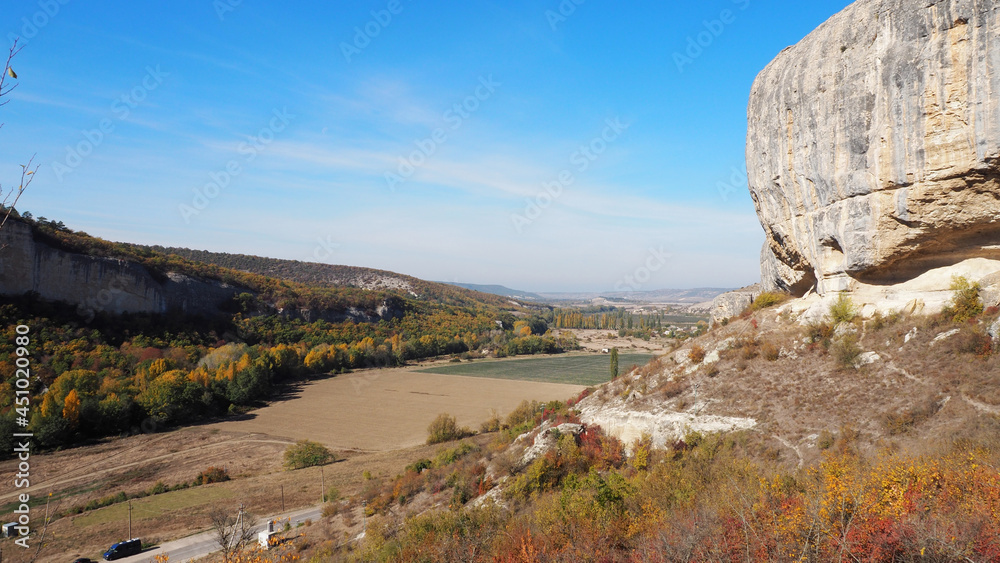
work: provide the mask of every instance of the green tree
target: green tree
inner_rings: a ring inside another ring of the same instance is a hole
[[[617,347],[611,349],[610,356],[610,371],[611,379],[614,380],[619,376],[619,353]]]
[[[445,413],[441,413],[428,427],[428,435],[427,444],[435,444],[459,439],[471,434],[470,430],[466,428],[459,428],[455,417]]]
[[[956,323],[963,323],[980,315],[984,309],[983,301],[980,296],[981,287],[979,283],[973,282],[962,276],[955,276],[952,281],[951,289],[954,293],[952,299],[943,311],[944,315],[951,318]]]
[[[308,467],[324,465],[335,461],[335,455],[327,448],[321,444],[308,440],[301,440],[288,447],[284,453],[284,464],[287,469],[294,470]]]
[[[850,296],[846,293],[840,293],[836,302],[830,306],[830,317],[835,325],[853,322],[857,315],[857,310]]]

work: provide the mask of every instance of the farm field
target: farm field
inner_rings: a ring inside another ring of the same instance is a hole
[[[360,493],[367,482],[362,473],[368,471],[374,479],[390,478],[418,459],[431,457],[448,445],[420,446],[392,451],[367,453],[337,451],[337,462],[325,467],[323,476],[318,467],[286,472],[282,466],[282,454],[289,441],[256,434],[225,433],[202,425],[163,433],[108,440],[98,444],[31,456],[39,477],[32,480],[32,499],[45,499],[51,491],[51,513],[59,514],[72,507],[121,491],[131,493],[147,490],[159,481],[169,485],[190,481],[208,466],[227,467],[233,480],[133,500],[133,534],[152,544],[189,535],[210,528],[209,512],[215,508],[234,510],[243,502],[256,515],[274,514],[318,504],[322,483],[337,488],[344,497]],[[57,517],[47,528],[46,545],[37,561],[58,563],[85,556],[100,561],[100,555],[112,542],[127,539],[128,504],[120,503],[75,515]],[[16,472],[16,460],[0,462],[0,473],[11,476]],[[9,540],[0,540],[0,549],[5,555],[22,553]],[[41,521],[45,508],[45,501],[36,504],[33,513]],[[13,510],[11,494],[2,497],[6,512]],[[468,439],[483,445],[492,437],[485,435]],[[27,560],[13,557],[12,562]]]
[[[317,468],[291,472],[281,470],[282,450],[298,438],[323,442],[337,452],[338,462],[325,468],[325,483],[348,495],[359,493],[366,481],[361,474],[368,472],[375,478],[389,478],[417,459],[431,457],[443,446],[424,446],[427,426],[440,412],[453,414],[460,424],[475,429],[491,416],[491,409],[505,415],[525,399],[542,401],[570,399],[586,388],[582,385],[465,377],[417,372],[413,367],[396,369],[362,371],[298,385],[285,397],[238,419],[165,432],[104,441],[91,445],[32,456],[32,498],[43,499],[52,492],[52,510],[57,513],[119,491],[138,492],[160,482],[169,485],[190,481],[208,466],[226,467],[235,480],[133,500],[133,528],[146,541],[159,541],[183,536],[208,528],[208,511],[215,506],[231,508],[244,501],[256,514],[268,514],[316,504],[323,478]],[[127,536],[127,505],[122,503],[81,514],[59,518],[48,528],[48,547],[38,561],[66,561],[66,555],[94,557],[114,540]],[[0,473],[12,476],[16,469],[16,459],[0,463]],[[9,506],[15,494],[0,495],[0,504]],[[489,436],[471,438],[476,441],[489,440]],[[44,503],[35,508],[44,511]]]
[[[475,430],[490,417],[492,409],[504,416],[525,399],[543,401],[570,399],[584,390],[587,384],[540,381],[519,381],[512,377],[487,379],[431,373],[408,368],[360,371],[305,384],[291,397],[254,411],[244,419],[221,422],[209,427],[225,432],[257,433],[294,440],[309,439],[323,443],[332,449],[358,451],[386,451],[416,446],[425,443],[428,425],[438,414],[447,413],[455,416],[459,424]],[[598,358],[606,363],[608,357]]]
[[[610,359],[609,355],[560,355],[552,357],[490,361],[486,360],[473,363],[447,364],[420,370],[420,373],[451,375],[468,377],[583,386],[599,385],[608,381],[609,377]],[[653,356],[649,354],[632,354],[626,353],[619,356],[620,373],[625,373],[632,364],[643,365],[649,362]]]

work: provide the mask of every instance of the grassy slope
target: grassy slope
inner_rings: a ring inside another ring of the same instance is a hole
[[[474,377],[583,385],[599,385],[608,381],[609,377],[610,360],[608,355],[588,355],[586,356],[566,356],[500,361],[482,361],[478,362],[446,365],[421,370],[421,372]],[[640,354],[622,354],[619,359],[621,371],[626,372],[631,364],[644,365],[651,359],[652,355]]]

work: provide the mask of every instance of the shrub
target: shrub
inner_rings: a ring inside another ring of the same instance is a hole
[[[823,430],[820,434],[817,441],[817,447],[821,450],[826,450],[830,448],[834,445],[835,441],[835,435],[828,430]]]
[[[780,355],[780,348],[772,343],[770,342],[765,342],[760,348],[762,356],[769,361],[775,361],[779,359]]]
[[[683,393],[688,389],[689,385],[687,381],[683,379],[675,379],[666,383],[659,388],[664,398],[669,399],[677,396]]]
[[[941,402],[936,398],[927,398],[921,403],[913,407],[891,413],[887,413],[883,418],[883,423],[890,435],[896,435],[906,433],[915,426],[935,415],[941,408]]]
[[[433,463],[430,459],[424,458],[407,466],[406,469],[407,472],[420,473],[426,469],[433,467]]]
[[[505,425],[510,428],[515,428],[526,423],[533,422],[541,409],[541,404],[536,401],[523,400],[512,412],[508,414]]]
[[[854,304],[851,298],[845,293],[841,293],[838,297],[837,301],[831,305],[829,313],[834,325],[851,322],[857,317],[857,312]]]
[[[825,347],[829,347],[834,330],[833,326],[827,323],[812,323],[807,326],[806,331],[807,338],[814,344],[821,344]]]
[[[487,433],[496,432],[500,430],[503,421],[495,409],[491,409],[490,414],[490,418],[482,423],[480,427],[480,433]]]
[[[693,363],[698,364],[702,363],[706,356],[706,352],[704,348],[699,344],[695,344],[688,352],[688,357]]]
[[[454,463],[471,452],[478,451],[477,447],[467,442],[463,441],[453,448],[449,448],[439,451],[435,457],[433,464],[434,467],[444,467]]]
[[[964,327],[956,338],[956,343],[957,349],[961,352],[974,354],[982,358],[989,357],[993,351],[993,340],[991,336],[981,329],[977,327]]]
[[[335,486],[332,486],[327,489],[324,499],[325,502],[331,502],[340,500],[341,496],[339,489]]]
[[[229,481],[230,477],[226,469],[212,466],[203,471],[195,478],[194,483],[195,486],[206,484]]]
[[[954,294],[950,303],[945,307],[943,314],[956,323],[962,323],[977,317],[983,313],[984,306],[980,296],[981,286],[975,282],[970,282],[967,278],[960,276],[955,276],[952,281],[951,288]]]
[[[471,431],[467,428],[459,428],[456,419],[452,416],[446,413],[441,413],[428,427],[428,433],[427,444],[435,444],[459,439],[471,435]]]
[[[749,308],[750,308],[751,312],[755,312],[775,306],[789,299],[789,295],[783,293],[773,292],[763,292],[752,303]]]
[[[855,369],[855,364],[862,352],[858,342],[858,338],[856,334],[846,334],[832,346],[831,351],[841,367],[849,369]]]
[[[330,450],[321,444],[307,440],[301,440],[287,448],[284,454],[284,464],[287,469],[294,470],[303,468],[328,464],[335,461],[335,456]]]
[[[886,315],[882,315],[881,312],[876,311],[869,324],[869,328],[875,332],[884,328],[894,326],[902,317],[902,313],[899,311],[894,311]]]
[[[733,345],[733,347],[739,350],[740,357],[745,360],[751,360],[757,357],[759,353],[759,349],[760,345],[758,340],[751,336],[742,336]]]

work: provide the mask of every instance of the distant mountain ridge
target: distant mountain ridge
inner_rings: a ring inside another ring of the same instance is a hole
[[[439,282],[452,285],[479,292],[518,299],[534,301],[545,301],[541,295],[535,293],[513,289],[500,285],[487,285],[451,282]]]
[[[622,292],[576,292],[554,293],[541,293],[540,297],[545,300],[562,301],[573,301],[590,300],[603,298],[612,301],[618,301],[644,303],[662,303],[693,304],[711,301],[719,295],[734,290],[730,288],[694,288],[690,289],[665,289],[646,291]]]

